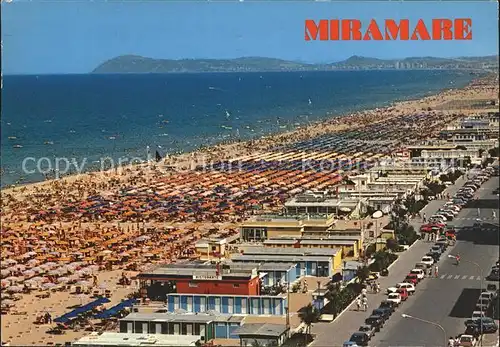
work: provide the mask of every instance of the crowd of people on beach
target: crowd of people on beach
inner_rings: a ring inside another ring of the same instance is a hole
[[[292,196],[305,190],[324,190],[333,188],[349,171],[369,168],[375,161],[388,157],[405,146],[436,137],[440,129],[463,117],[459,111],[435,111],[430,106],[458,93],[472,93],[490,87],[479,84],[463,91],[450,91],[418,101],[403,102],[387,107],[336,118],[286,133],[251,141],[221,145],[158,162],[64,178],[27,186],[11,188],[2,192],[1,229],[1,291],[3,312],[14,312],[16,303],[27,292],[49,293],[57,290],[93,292],[100,273],[118,269],[131,272],[130,276],[152,264],[195,258],[194,243],[204,237],[229,237],[238,233],[237,224],[255,214],[281,211],[284,202]],[[326,171],[318,170],[315,163],[326,159],[339,163],[338,167]],[[299,164],[304,160],[314,162],[305,168]],[[233,167],[226,165],[233,161],[239,164]],[[121,285],[131,285],[125,279]],[[44,315],[44,321],[52,320]]]

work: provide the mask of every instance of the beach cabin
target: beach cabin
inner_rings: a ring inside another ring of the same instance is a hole
[[[173,313],[178,311],[183,310],[189,313],[203,313],[208,311],[223,314],[262,315],[285,315],[286,295],[284,294],[277,296],[255,296],[233,295],[211,295],[189,294],[169,294],[167,300],[168,311]]]
[[[244,317],[231,315],[203,314],[184,314],[162,313],[132,313],[119,320],[120,333],[149,334],[156,334],[179,335],[196,336],[202,341],[209,341],[217,338],[222,339],[233,338],[239,338],[234,334],[234,330],[238,328],[242,323]]]
[[[289,328],[285,325],[265,323],[248,323],[240,327],[234,331],[234,334],[238,336],[240,341],[240,347],[251,347],[257,344],[264,347],[281,346],[285,343],[289,335]]]

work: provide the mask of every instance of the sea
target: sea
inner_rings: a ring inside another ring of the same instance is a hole
[[[133,158],[146,159],[158,153],[162,156],[189,151],[223,142],[256,138],[279,132],[288,131],[306,124],[364,109],[386,106],[396,101],[419,98],[446,89],[465,86],[475,77],[466,72],[442,70],[393,70],[389,71],[283,72],[251,73],[128,74],[40,75],[8,75],[3,77],[1,131],[1,186],[41,181],[55,172],[78,172],[98,169],[106,159],[124,163]]]

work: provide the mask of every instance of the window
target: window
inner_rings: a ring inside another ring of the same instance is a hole
[[[189,287],[192,288],[196,288],[198,287],[198,283],[194,282],[189,282]]]
[[[212,251],[216,251],[216,246],[212,246]]]
[[[238,284],[233,284],[233,288],[238,288],[241,286]]]

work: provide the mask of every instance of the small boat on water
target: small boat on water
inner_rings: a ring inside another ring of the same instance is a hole
[[[18,138],[14,136],[13,136],[9,136],[8,139],[10,140],[14,140]]]
[[[16,145],[15,145],[12,147],[18,149],[19,148],[23,148],[23,146],[18,144]]]
[[[227,126],[223,125],[220,127],[227,130],[232,130],[232,127]]]
[[[45,141],[44,144],[47,145],[52,145],[55,143],[52,141]]]

